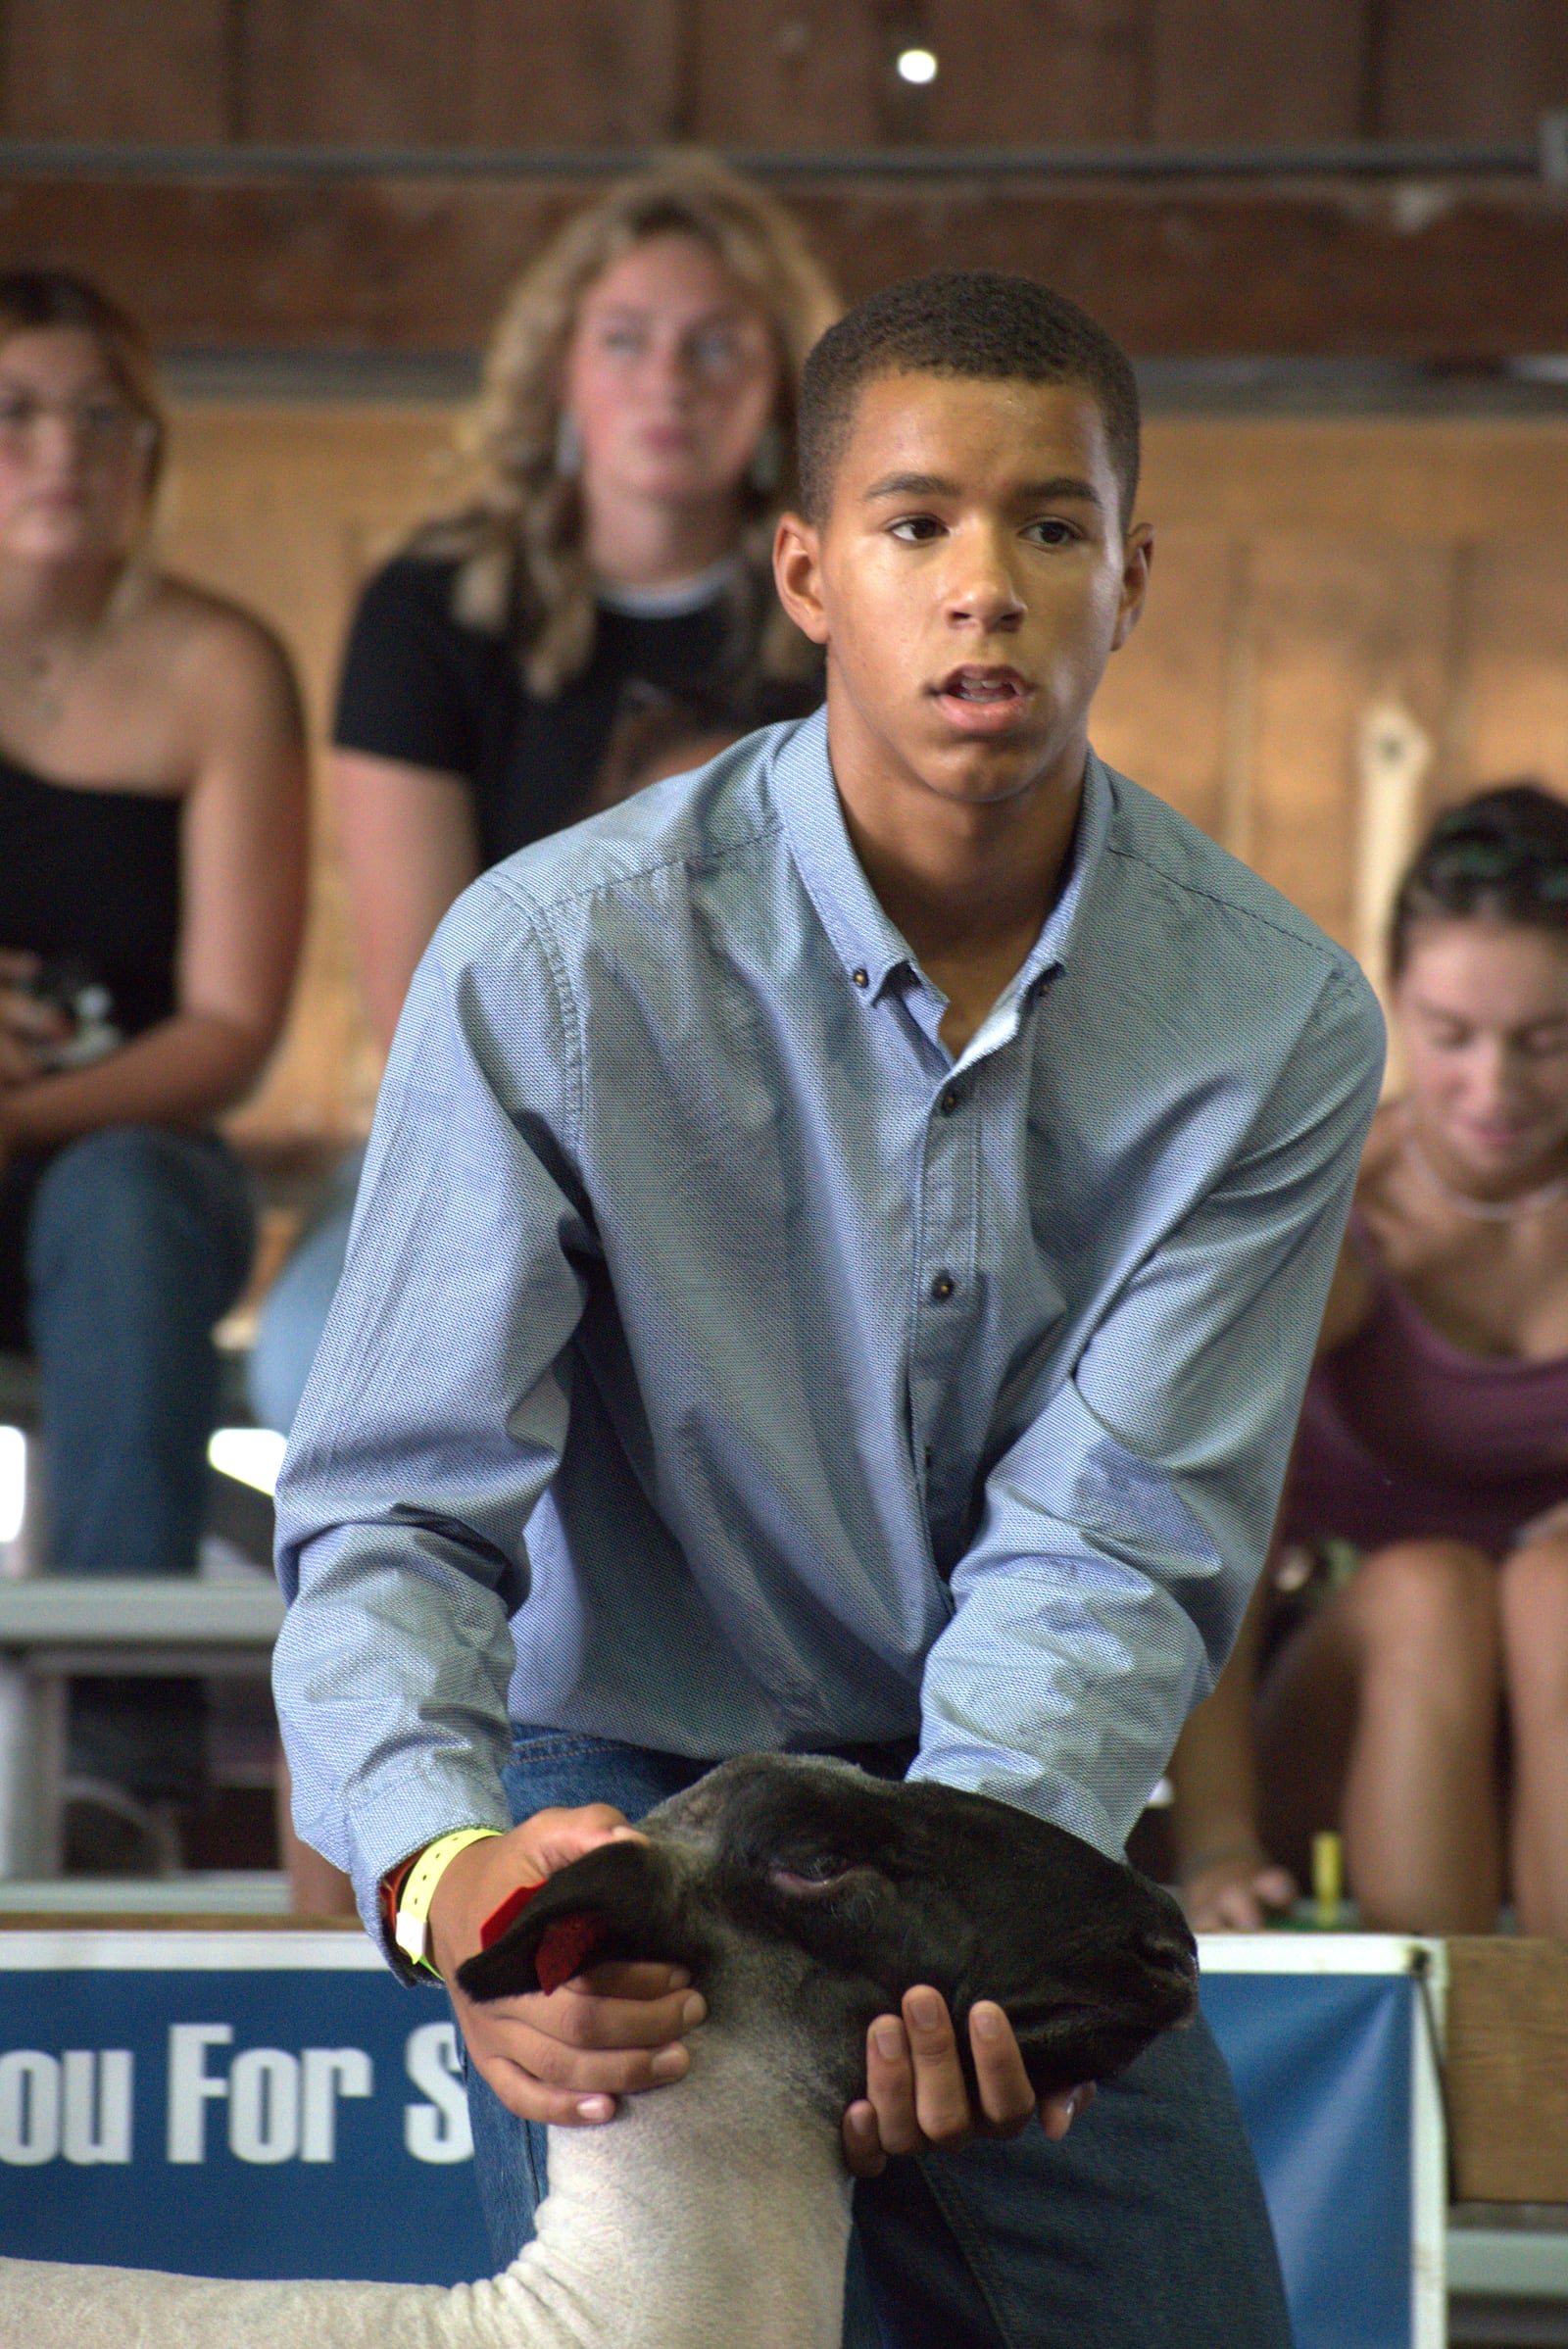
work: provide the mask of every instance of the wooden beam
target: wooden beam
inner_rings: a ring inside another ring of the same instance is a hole
[[[964,265],[1023,270],[1079,299],[1139,356],[1337,355],[1475,364],[1512,353],[1568,351],[1568,194],[1523,179],[1464,184],[1298,183],[1261,191],[1214,181],[1174,188],[1129,183],[804,181],[787,196],[850,297],[931,267]],[[0,247],[11,260],[54,258],[85,268],[134,307],[163,345],[418,353],[469,349],[481,344],[508,281],[564,218],[602,189],[603,180],[386,178],[118,181],[38,174],[0,179]]]
[[[1251,0],[1153,0],[1148,75],[1151,91],[1151,132],[1156,140],[1221,141],[1236,137],[1240,124],[1255,139],[1353,138],[1363,129],[1369,0],[1275,0],[1261,9]]]
[[[940,145],[969,143],[1004,144],[1138,140],[1148,129],[1149,29],[1146,0],[1074,0],[1070,7],[1042,7],[1039,0],[988,0],[982,9],[969,0],[923,0],[924,33],[942,63],[937,79],[925,90],[925,119],[912,133]]]
[[[1383,0],[1375,22],[1368,128],[1383,136],[1489,137],[1528,131],[1544,112],[1568,104],[1568,13],[1555,0]]]
[[[122,139],[221,141],[233,133],[225,0],[8,0],[0,17],[0,101],[7,132],[24,136]]]

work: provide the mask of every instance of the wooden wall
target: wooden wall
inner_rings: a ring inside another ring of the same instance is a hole
[[[979,144],[1118,141],[1216,142],[1375,137],[1500,138],[1530,132],[1543,109],[1568,103],[1568,13],[1559,0],[6,0],[0,15],[0,133],[28,137],[612,146],[685,137],[731,145],[850,146],[894,139]],[[929,88],[913,91],[893,73],[895,53],[914,39],[932,47],[942,67]]]
[[[1152,594],[1144,623],[1108,671],[1092,728],[1100,751],[1247,858],[1324,926],[1352,947],[1364,728],[1371,713],[1394,707],[1432,746],[1423,800],[1436,803],[1481,782],[1530,772],[1568,792],[1568,420],[1165,420],[1150,424],[1142,510],[1157,529]],[[429,501],[450,419],[437,408],[201,406],[179,413],[167,549],[171,561],[255,606],[280,630],[299,661],[318,735],[325,722],[344,620],[365,568]],[[288,1041],[241,1129],[266,1143],[325,1140],[364,1128],[378,1068],[359,1012],[330,841],[321,822],[308,962]]]
[[[451,429],[447,412],[422,408],[200,406],[176,413],[161,550],[167,564],[242,601],[268,620],[288,646],[301,675],[318,751],[325,739],[343,630],[360,581],[428,505]],[[261,1089],[233,1123],[241,1136],[270,1147],[328,1144],[368,1130],[380,1065],[361,1009],[318,758],[311,920],[293,1012],[283,1044]]]

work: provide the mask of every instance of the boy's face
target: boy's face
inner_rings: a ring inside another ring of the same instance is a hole
[[[774,560],[781,597],[798,625],[828,651],[830,726],[841,784],[848,764],[863,786],[877,778],[975,807],[1011,802],[1049,785],[1076,785],[1081,775],[1089,706],[1108,657],[1134,626],[1147,585],[1152,534],[1142,524],[1125,532],[1101,410],[1084,387],[902,373],[874,377],[863,387],[825,515],[816,526],[788,515],[780,525]]]

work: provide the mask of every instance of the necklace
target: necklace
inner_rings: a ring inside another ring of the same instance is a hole
[[[65,716],[67,694],[122,620],[139,604],[145,588],[141,566],[133,561],[125,563],[97,613],[81,631],[51,646],[37,645],[20,655],[0,648],[0,669],[28,700],[39,723],[52,728]]]
[[[51,677],[56,662],[50,654],[38,650],[22,659],[6,658],[3,663],[30,704],[40,723],[52,727],[57,725],[65,714],[64,688],[75,670],[69,664],[63,664],[58,677]],[[75,669],[84,664],[78,660]]]
[[[1457,1190],[1446,1183],[1430,1160],[1415,1132],[1412,1116],[1406,1103],[1401,1116],[1401,1138],[1408,1156],[1417,1173],[1430,1191],[1457,1212],[1476,1220],[1494,1223],[1516,1221],[1543,1210],[1568,1196],[1568,1172],[1533,1191],[1508,1199],[1483,1200]]]

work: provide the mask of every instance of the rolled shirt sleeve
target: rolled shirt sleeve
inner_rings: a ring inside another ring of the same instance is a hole
[[[454,1824],[510,1825],[498,1773],[508,1745],[507,1689],[514,1659],[509,1622],[530,1588],[526,1523],[561,1459],[569,1406],[565,1354],[582,1310],[593,1234],[565,1149],[576,1115],[580,1069],[548,951],[519,924],[498,938],[483,881],[446,918],[412,986],[380,1097],[344,1273],[296,1422],[278,1488],[279,1573],[289,1609],[274,1657],[274,1686],[293,1775],[296,1819],[307,1841],[351,1873],[368,1925],[381,1873]]]

